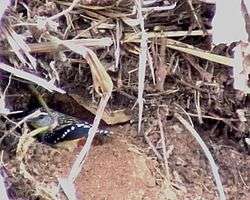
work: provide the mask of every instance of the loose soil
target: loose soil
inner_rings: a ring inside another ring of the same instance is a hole
[[[210,166],[199,146],[196,142],[184,128],[178,123],[167,127],[165,134],[167,139],[167,146],[169,154],[168,163],[171,176],[170,180],[164,175],[165,171],[163,167],[156,160],[152,152],[144,142],[137,137],[132,137],[132,133],[136,134],[136,129],[131,128],[129,125],[113,128],[114,136],[102,145],[93,146],[82,171],[75,183],[76,187],[76,194],[79,200],[101,200],[105,199],[110,200],[137,200],[148,199],[152,200],[165,199],[183,199],[187,200],[200,199],[218,199],[216,188],[213,179]],[[205,138],[220,169],[219,170],[228,199],[247,200],[250,194],[249,186],[250,169],[249,171],[250,161],[249,156],[243,153],[239,153],[232,147],[213,142]],[[26,167],[33,178],[37,181],[49,187],[56,186],[57,178],[64,177],[68,174],[75,159],[81,148],[77,147],[71,152],[60,147],[56,149],[40,144],[35,144],[29,151],[26,160]],[[27,199],[37,199],[34,191],[34,187],[30,185],[30,181],[25,182],[22,177],[16,183],[17,196]],[[13,173],[13,169],[17,169],[17,162],[11,162],[6,168]],[[40,194],[38,199],[46,199],[44,194]],[[168,186],[168,181],[171,181],[171,187]],[[60,198],[65,199],[61,193]],[[18,180],[17,176],[13,180]]]

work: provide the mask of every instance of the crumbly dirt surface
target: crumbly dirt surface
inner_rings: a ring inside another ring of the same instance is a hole
[[[120,137],[114,139],[113,143],[108,144],[94,148],[90,155],[90,157],[85,166],[83,171],[78,178],[76,182],[79,199],[109,199],[113,200],[118,199],[158,199],[160,188],[161,187],[156,185],[155,178],[153,172],[155,163],[142,153],[139,152],[136,147],[131,145],[127,140]]]
[[[176,183],[181,191],[181,196],[177,199],[218,199],[216,187],[214,183],[210,165],[200,147],[190,133],[183,129],[181,125],[176,124],[168,127],[166,132],[169,145],[173,145],[173,150],[169,160],[170,170],[173,176],[173,182]],[[219,172],[221,176],[223,185],[226,193],[227,199],[236,199],[247,200],[250,194],[249,185],[250,172],[249,168],[250,160],[249,156],[244,153],[239,153],[232,147],[213,142],[208,137],[204,137],[204,140],[208,146],[219,168]]]
[[[131,137],[131,133],[137,131],[132,128],[127,129],[123,126],[114,128],[115,135],[105,143],[103,145],[93,146],[82,171],[75,182],[77,198],[81,200],[101,200],[105,199],[110,200],[137,200],[148,199],[152,200],[165,199],[183,199],[187,200],[196,199],[218,199],[217,191],[213,179],[210,166],[199,146],[186,130],[179,123],[168,126],[165,133],[167,139],[168,157],[168,164],[171,178],[169,179],[165,176],[165,171],[163,167],[159,165],[151,151],[145,144],[136,137]],[[64,177],[68,174],[75,159],[80,151],[81,147],[77,147],[72,152],[61,147],[56,149],[36,143],[29,151],[27,155],[25,165],[28,172],[40,186],[47,188],[45,193],[38,189],[39,199],[45,199],[46,193],[56,191],[57,178]],[[250,194],[249,186],[250,169],[249,171],[250,161],[249,156],[243,153],[240,153],[231,147],[213,143],[207,139],[211,151],[220,169],[219,171],[222,178],[223,185],[228,199],[247,200]],[[38,199],[34,192],[34,187],[28,179],[22,177],[16,184],[18,195],[25,199]],[[13,169],[17,169],[15,161],[14,163],[7,165],[9,170]],[[62,192],[57,199],[66,199]],[[166,183],[171,182],[171,187]]]

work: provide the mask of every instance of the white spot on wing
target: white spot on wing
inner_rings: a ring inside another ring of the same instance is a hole
[[[84,124],[77,124],[75,125],[79,128],[84,126]]]
[[[84,124],[76,124],[76,125],[79,129],[80,127],[87,128],[91,128],[90,124],[86,123],[82,123]]]

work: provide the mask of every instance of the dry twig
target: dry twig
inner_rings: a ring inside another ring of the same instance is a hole
[[[163,158],[154,145],[150,140],[148,136],[148,135],[152,130],[152,128],[149,128],[146,132],[145,130],[144,137],[145,139],[148,144],[152,150],[155,154],[158,160],[163,160]]]
[[[163,152],[163,155],[165,168],[167,180],[169,183],[170,186],[170,175],[168,163],[167,151],[166,147],[165,136],[163,126],[161,119],[160,113],[158,108],[157,114],[158,116],[158,123],[160,130],[161,140]]]

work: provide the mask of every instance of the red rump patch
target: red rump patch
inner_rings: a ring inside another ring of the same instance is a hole
[[[84,146],[86,142],[86,138],[83,138],[79,139],[77,143],[77,147],[83,147]]]
[[[104,142],[102,138],[97,136],[94,138],[92,145],[93,144],[94,146],[101,145],[104,143]],[[86,138],[80,138],[82,139],[78,139],[77,143],[77,147],[83,147],[84,146],[86,142]]]

